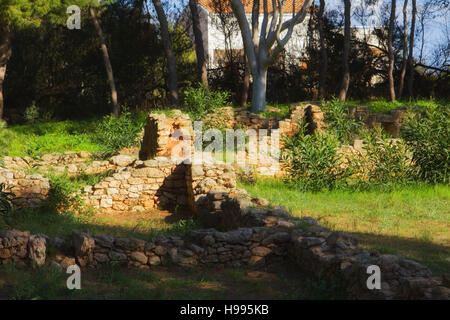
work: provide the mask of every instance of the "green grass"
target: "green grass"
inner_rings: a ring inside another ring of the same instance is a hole
[[[71,120],[47,122],[40,122],[32,124],[16,125],[8,127],[8,132],[12,133],[5,151],[0,149],[0,155],[38,157],[45,154],[56,153],[63,153],[69,151],[78,152],[76,151],[103,152],[108,151],[103,143],[98,140],[97,130],[102,120],[101,118],[91,118],[93,119],[72,121]],[[145,121],[147,114],[143,112],[139,112],[132,115],[131,119],[133,127],[140,129]]]
[[[387,113],[392,110],[402,107],[406,107],[411,106],[420,108],[425,109],[433,109],[440,105],[449,104],[445,101],[438,101],[431,99],[405,100],[391,102],[390,100],[380,99],[376,100],[368,100],[370,101],[362,100],[356,100],[346,101],[345,104],[349,106],[368,106],[369,110],[376,113]]]
[[[8,129],[13,132],[15,136],[12,140],[7,150],[7,155],[12,156],[28,156],[32,157],[39,156],[50,153],[63,153],[69,151],[79,151],[98,152],[102,150],[102,146],[95,142],[95,129],[99,119],[79,121],[64,121],[32,124],[11,126]]]
[[[284,205],[293,215],[302,217],[309,216],[316,218],[321,224],[334,230],[339,230],[354,233],[360,238],[362,247],[378,249],[381,253],[395,253],[420,262],[426,265],[437,274],[450,271],[450,187],[446,185],[420,185],[412,186],[390,192],[373,191],[361,192],[353,192],[337,190],[332,192],[304,193],[291,188],[278,179],[260,178],[255,185],[241,185],[253,196],[266,198],[274,205]]]
[[[289,115],[290,110],[289,109],[289,105],[285,104],[278,104],[274,103],[272,104],[268,104],[267,103],[265,112],[258,112],[257,114],[264,116],[265,118],[269,118],[282,119],[287,118]],[[270,108],[276,108],[280,110],[280,112],[274,111],[266,111],[270,110]]]
[[[170,214],[156,210],[148,211],[140,213],[130,213],[118,215],[98,214],[89,212],[84,214],[62,213],[55,213],[44,208],[30,209],[18,211],[8,220],[8,225],[0,217],[0,229],[12,229],[25,230],[29,231],[33,234],[42,233],[50,237],[55,237],[68,238],[71,234],[73,230],[88,230],[95,235],[108,235],[116,237],[133,237],[145,240],[148,240],[159,234],[170,235],[182,235],[193,229],[198,229],[199,225],[193,219],[166,219]]]
[[[272,271],[257,271],[246,269],[207,267],[195,267],[191,269],[187,269],[175,266],[164,266],[152,267],[148,270],[136,270],[113,266],[106,266],[96,270],[81,270],[81,290],[69,290],[66,286],[67,274],[49,266],[37,269],[25,270],[10,264],[0,266],[0,299],[50,300],[57,299],[65,299],[69,300],[80,299],[138,299],[142,300],[153,299],[185,299],[196,300],[229,299],[333,299],[344,297],[341,290],[334,290],[330,292],[330,285],[322,279],[314,279],[304,276],[296,270],[282,267]],[[229,277],[229,273],[243,275],[238,279]]]

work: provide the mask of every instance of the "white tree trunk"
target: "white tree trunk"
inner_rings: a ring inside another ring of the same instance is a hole
[[[265,111],[266,107],[266,101],[267,79],[267,67],[265,68],[261,68],[258,72],[253,78],[252,104],[252,111],[255,112]]]

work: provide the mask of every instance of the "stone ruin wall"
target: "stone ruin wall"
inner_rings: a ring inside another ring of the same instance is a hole
[[[35,167],[42,169],[51,169],[57,172],[66,172],[70,175],[103,173],[109,171],[113,174],[94,186],[88,186],[78,192],[88,205],[105,212],[142,211],[160,206],[165,207],[186,206],[193,210],[197,210],[196,200],[212,191],[233,191],[236,187],[236,171],[239,170],[237,164],[226,164],[218,162],[214,164],[204,164],[204,168],[190,165],[178,164],[170,159],[171,154],[175,148],[193,151],[193,132],[190,117],[175,109],[170,119],[163,114],[150,114],[146,123],[138,160],[136,156],[118,155],[106,161],[95,161],[93,155],[86,152],[67,152],[63,154],[49,154],[37,159],[16,157],[2,157],[7,169],[0,168],[0,183],[5,183],[9,191],[13,192],[19,197],[17,202],[19,206],[37,206],[47,199],[50,188],[49,180],[38,174],[30,174],[24,173]],[[224,108],[228,116],[223,116],[228,122],[229,128],[257,129],[267,129],[269,134],[266,140],[270,151],[271,142],[270,135],[271,129],[279,129],[280,137],[294,135],[298,130],[297,122],[304,121],[310,123],[310,131],[321,130],[325,126],[323,113],[318,106],[310,104],[291,106],[289,118],[283,119],[270,119],[242,110],[236,112],[231,108]],[[388,114],[371,114],[367,107],[353,107],[350,112],[356,117],[364,120],[370,126],[381,125],[394,136],[398,133],[403,115],[403,110],[395,110]],[[242,156],[246,160],[243,169],[253,168],[256,173],[263,175],[283,175],[282,168],[268,156],[264,159],[255,159],[247,149]],[[343,152],[355,152],[361,149],[361,141],[355,140],[355,145],[347,147]]]
[[[221,210],[212,210],[210,215],[224,215],[228,218],[233,217],[236,225],[218,225],[214,228],[190,231],[186,236],[159,236],[146,240],[131,238],[116,238],[105,235],[93,235],[86,231],[73,231],[70,239],[50,238],[42,234],[36,235],[15,230],[0,231],[0,264],[6,264],[14,261],[18,266],[49,265],[62,271],[70,265],[77,264],[81,267],[97,267],[110,264],[150,270],[155,266],[176,264],[185,267],[204,265],[250,266],[256,268],[263,267],[275,263],[294,263],[301,272],[340,283],[350,299],[450,299],[450,280],[447,274],[442,278],[432,277],[430,270],[422,265],[397,255],[381,254],[375,250],[367,251],[359,248],[355,237],[346,233],[333,231],[321,226],[312,218],[294,218],[282,207],[252,207],[255,203],[247,199],[236,197],[221,193],[207,195],[207,199],[221,200]],[[371,265],[378,265],[381,271],[381,290],[369,290],[366,285],[368,275],[366,268]],[[47,256],[47,248],[52,248],[53,255]]]
[[[50,181],[39,174],[27,174],[22,171],[6,169],[0,167],[0,184],[5,184],[6,188],[6,191],[14,193],[16,197],[16,202],[19,207],[35,207],[40,205],[46,200],[50,190]]]

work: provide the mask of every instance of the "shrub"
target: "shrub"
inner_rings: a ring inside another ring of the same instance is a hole
[[[229,103],[230,96],[228,92],[218,91],[212,91],[207,89],[204,85],[201,85],[197,88],[190,88],[185,91],[185,104],[189,113],[191,113],[193,118],[197,118],[201,117],[211,110],[219,108],[224,106]]]
[[[33,102],[30,106],[25,109],[24,116],[25,121],[30,124],[36,123],[39,119],[39,109],[35,104],[35,102]]]
[[[450,129],[449,106],[438,106],[434,108],[428,108],[420,113],[408,112],[402,130],[402,135],[408,145],[412,151],[412,159],[418,170],[419,178],[427,182],[437,183],[442,182],[447,183],[449,180],[449,173],[450,159],[449,155],[450,135]]]
[[[12,213],[15,197],[14,193],[8,192],[7,193],[5,184],[0,184],[0,215],[3,216],[7,216],[11,214]]]
[[[309,135],[305,134],[306,130],[306,125],[301,124],[299,132],[293,137],[283,139],[284,146],[281,152],[281,159],[286,167],[288,179],[302,190],[319,191],[323,189],[334,189],[340,181],[344,181],[348,171],[343,167],[341,158],[338,153],[339,141],[336,136],[330,133],[324,132]]]
[[[324,111],[324,115],[328,130],[331,130],[342,143],[351,144],[356,134],[363,124],[350,114],[349,109],[345,104],[335,98],[328,103],[321,109]]]
[[[415,176],[411,163],[408,147],[402,139],[393,139],[389,137],[383,132],[381,128],[377,128],[370,130],[361,131],[364,139],[363,152],[350,157],[349,162],[349,169],[358,179],[358,187],[378,186],[384,188],[391,188],[395,185],[404,185]]]
[[[142,127],[142,123],[134,120],[131,114],[125,106],[122,110],[121,115],[117,118],[112,115],[104,116],[101,122],[99,123],[96,135],[96,139],[103,147],[106,152],[115,152],[124,148],[133,146],[137,141],[139,133]]]

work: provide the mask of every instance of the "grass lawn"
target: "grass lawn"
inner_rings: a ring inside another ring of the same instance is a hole
[[[11,229],[26,230],[33,234],[42,233],[50,237],[57,237],[66,238],[70,237],[73,230],[84,230],[88,229],[92,234],[99,235],[108,235],[116,237],[133,237],[147,240],[159,234],[172,235],[182,235],[191,230],[199,228],[199,225],[194,221],[181,216],[157,209],[140,213],[114,214],[101,213],[80,215],[81,214],[62,214],[41,208],[39,209],[30,209],[16,212],[13,217],[9,219],[9,225],[5,224],[4,220],[0,219],[0,229]]]
[[[0,269],[0,299],[101,299],[161,299],[165,300],[178,299],[190,299],[194,300],[217,299],[328,299],[345,298],[338,286],[321,279],[312,279],[301,274],[292,266],[273,265],[267,270],[258,270],[243,268],[226,268],[215,266],[196,267],[188,269],[176,266],[163,266],[153,267],[149,270],[134,270],[121,267],[106,266],[98,270],[86,269],[81,272],[81,290],[68,290],[66,286],[67,274],[47,266],[39,269],[27,270],[19,269],[12,265],[2,265]]]
[[[362,247],[367,249],[374,248],[383,253],[395,253],[420,262],[428,266],[436,275],[450,271],[450,187],[446,185],[427,186],[427,185],[414,186],[391,192],[355,192],[339,191],[316,193],[304,193],[290,188],[280,180],[271,178],[260,178],[254,185],[242,185],[251,195],[265,198],[275,205],[284,205],[293,215],[303,217],[310,216],[315,218],[323,225],[332,229],[350,232],[358,236]]]
[[[7,156],[28,156],[32,157],[50,153],[63,153],[67,151],[80,151],[97,152],[101,151],[101,145],[95,141],[95,130],[98,119],[78,121],[65,121],[18,125],[7,127],[15,134],[7,150]]]

